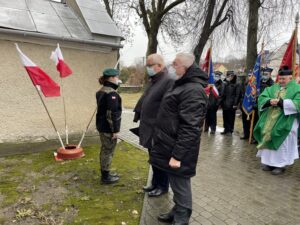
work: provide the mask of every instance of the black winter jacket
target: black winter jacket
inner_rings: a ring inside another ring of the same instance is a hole
[[[150,163],[154,166],[173,174],[184,177],[191,177],[196,174],[195,170],[198,158],[200,142],[200,138],[207,107],[207,97],[203,88],[207,86],[207,74],[194,65],[192,65],[183,77],[175,81],[175,83],[171,89],[166,93],[163,99],[157,116],[156,125],[153,138],[153,147],[150,153]],[[177,169],[169,168],[169,162],[171,157],[181,161],[181,167]]]
[[[236,77],[235,75],[234,79],[229,82],[226,82],[225,84],[224,95],[221,105],[223,110],[228,110],[233,109],[233,106],[238,106],[239,102],[240,103],[242,96],[242,86],[238,83],[236,83]]]
[[[174,84],[174,80],[169,76],[167,68],[161,71],[161,72],[150,78],[149,85],[142,96],[139,100],[134,110],[135,114],[135,122],[140,119],[139,132],[139,140],[141,145],[146,148],[152,148],[152,140],[153,132],[159,107],[161,102],[164,95],[170,87]]]
[[[217,98],[212,92],[212,88],[210,91],[208,99],[208,109],[214,110],[218,110],[219,107],[221,103],[223,98],[224,98],[224,93],[225,85],[222,80],[218,80],[220,81],[215,82],[215,85],[219,93],[219,95]]]
[[[270,78],[265,82],[264,83],[261,79],[260,84],[260,93],[262,93],[266,87],[269,87],[273,85],[274,84],[274,80],[273,82],[272,78]]]
[[[121,97],[119,95],[116,91],[118,87],[116,84],[106,81],[103,86],[96,94],[97,105],[96,124],[97,129],[99,132],[108,133],[118,133],[120,130],[121,121],[122,107]]]

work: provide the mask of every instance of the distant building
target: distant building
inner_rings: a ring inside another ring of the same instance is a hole
[[[57,43],[60,44],[65,60],[75,73],[63,80],[64,93],[67,110],[67,120],[71,134],[79,134],[86,126],[96,106],[95,93],[99,88],[98,79],[104,67],[114,67],[117,61],[118,50],[122,47],[121,43],[122,37],[120,32],[98,0],[68,0],[64,1],[52,0],[0,0],[0,49],[1,53],[0,68],[0,122],[1,126],[0,135],[0,142],[6,142],[22,140],[36,140],[52,138],[56,135],[38,96],[27,74],[22,65],[15,49],[14,43],[18,43],[21,50],[39,66],[43,69],[58,83],[60,82],[54,63],[49,58]],[[61,133],[64,133],[64,121],[62,99],[58,97],[45,99],[47,105],[56,125]],[[95,129],[94,125],[91,130]]]
[[[225,72],[229,70],[222,64],[218,63],[216,64],[214,64],[214,71],[219,71],[223,73],[223,74],[227,73]]]

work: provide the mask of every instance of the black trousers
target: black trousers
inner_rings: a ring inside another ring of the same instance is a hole
[[[247,120],[247,116],[245,112],[244,111],[243,109],[242,111],[242,118],[243,128],[244,136],[245,138],[249,138],[250,132],[251,120],[251,116],[249,120]]]
[[[191,178],[180,177],[169,173],[169,177],[170,185],[174,194],[173,196],[173,200],[175,204],[175,205],[172,210],[172,211],[174,215],[174,221],[177,222],[188,223],[192,212],[192,199],[191,182]]]
[[[152,166],[153,175],[151,183],[154,187],[162,189],[164,191],[168,191],[169,187],[169,181],[168,174],[164,171],[156,167]],[[149,149],[148,148],[149,155],[151,150]]]
[[[217,117],[217,109],[208,109],[206,115],[205,126],[205,130],[211,129],[211,131],[216,131]]]
[[[224,132],[228,132],[233,133],[234,129],[235,118],[236,110],[234,109],[223,109],[223,114],[224,128]]]

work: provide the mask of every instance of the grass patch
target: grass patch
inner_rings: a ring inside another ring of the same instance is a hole
[[[96,224],[115,225],[124,223],[128,225],[138,225],[144,196],[141,188],[146,182],[148,170],[147,155],[146,153],[125,142],[119,142],[113,159],[112,170],[116,170],[121,177],[120,182],[112,185],[100,185],[99,180],[99,145],[95,145],[83,148],[86,156],[80,159],[59,162],[55,162],[52,151],[34,154],[11,156],[0,159],[0,173],[1,177],[0,188],[0,207],[6,211],[14,212],[5,214],[0,219],[0,224],[6,221],[16,221],[21,225],[23,220],[32,224],[49,224],[53,223],[62,224],[86,224],[91,225]]]
[[[133,109],[141,96],[142,96],[143,93],[141,92],[137,92],[139,93],[120,93],[120,95],[122,99],[122,103],[124,108],[129,109]]]

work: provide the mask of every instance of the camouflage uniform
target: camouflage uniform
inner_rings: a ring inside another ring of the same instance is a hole
[[[100,135],[101,145],[99,159],[100,157],[100,165],[101,171],[109,171],[117,141],[117,139],[112,139],[113,133],[118,133],[120,130],[121,116],[122,110],[121,103],[121,99],[119,95],[116,91],[118,86],[110,82],[106,81],[103,86],[96,94],[97,103],[98,107],[96,118],[96,125]]]

